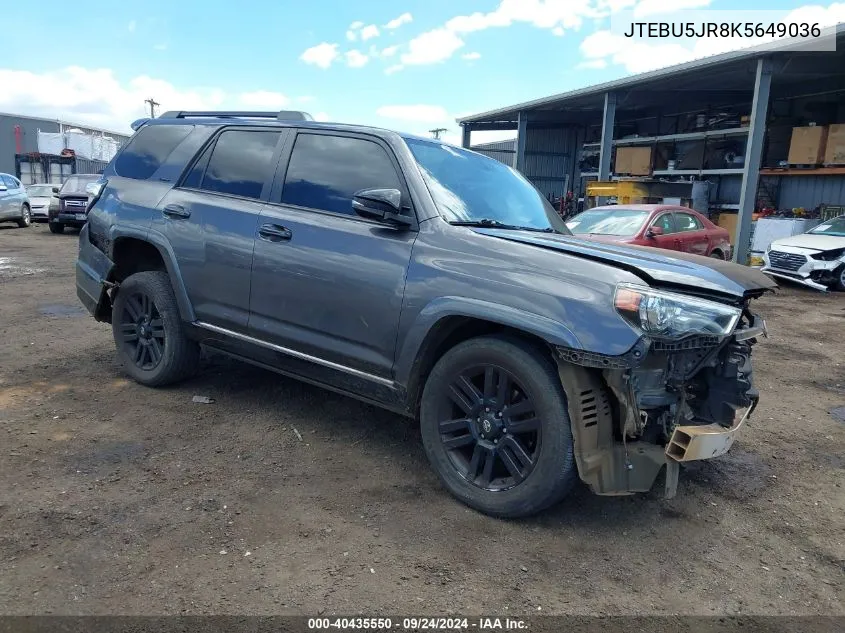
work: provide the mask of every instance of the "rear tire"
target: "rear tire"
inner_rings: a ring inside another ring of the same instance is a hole
[[[63,233],[64,225],[60,223],[54,222],[49,222],[48,220],[48,224],[50,232],[54,234],[59,234]]]
[[[199,365],[200,345],[187,337],[168,275],[160,271],[145,271],[131,275],[120,284],[112,309],[112,330],[118,354],[126,372],[136,381],[147,386],[162,386],[183,380],[195,374]]]
[[[709,257],[717,259],[724,261],[725,260],[724,256],[721,252],[717,251],[713,251],[709,256]]]
[[[21,216],[17,223],[20,228],[25,228],[31,225],[31,212],[30,208],[27,204],[23,204],[21,208]]]
[[[564,391],[554,363],[537,347],[515,338],[496,336],[484,336],[466,341],[452,348],[438,360],[425,383],[420,406],[421,435],[428,459],[447,489],[462,502],[488,515],[509,518],[529,516],[554,505],[567,495],[577,480],[573,441]]]

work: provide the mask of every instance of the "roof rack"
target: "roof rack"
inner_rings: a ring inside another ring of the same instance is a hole
[[[301,111],[284,111],[272,112],[250,111],[169,111],[162,114],[159,118],[193,118],[198,117],[221,118],[251,118],[255,119],[260,118],[284,121],[296,120],[297,121],[313,121],[313,117],[309,113]]]

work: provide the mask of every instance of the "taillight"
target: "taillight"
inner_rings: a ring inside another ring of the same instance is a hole
[[[86,186],[86,191],[89,199],[86,208],[86,212],[88,212],[100,198],[107,184],[107,179],[103,178],[91,183]]]

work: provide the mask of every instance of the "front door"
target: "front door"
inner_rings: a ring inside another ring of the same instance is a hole
[[[259,217],[269,193],[284,130],[226,129],[199,156],[182,182],[162,199],[152,228],[163,232],[172,247],[192,305],[199,321],[223,328],[242,332],[246,330],[249,316],[250,280],[254,244]]]
[[[654,235],[654,237],[649,239],[649,245],[658,248],[670,250],[681,250],[680,246],[680,242],[676,233],[677,229],[671,212],[667,212],[657,216],[650,226],[654,227],[658,227],[662,229],[662,234],[658,235]]]
[[[286,170],[283,156],[270,202],[260,216],[255,249],[250,296],[249,335],[335,365],[387,379],[391,378],[399,317],[403,299],[406,273],[416,235],[415,229],[394,228],[354,215],[352,207],[352,193],[365,188],[399,188],[407,213],[412,214],[407,188],[391,149],[380,140],[364,135],[300,131],[294,140]]]

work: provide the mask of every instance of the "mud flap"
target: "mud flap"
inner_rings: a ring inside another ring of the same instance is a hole
[[[596,495],[626,495],[650,490],[661,470],[668,462],[663,447],[645,442],[624,443],[614,441],[613,412],[611,403],[598,371],[576,366],[565,362],[558,362],[560,378],[566,394],[573,435],[576,462],[580,477]]]

